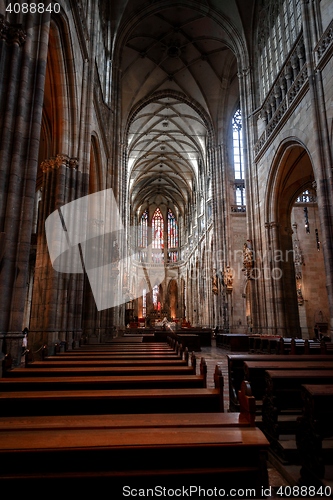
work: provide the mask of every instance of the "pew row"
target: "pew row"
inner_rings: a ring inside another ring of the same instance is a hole
[[[207,367],[205,359],[201,358],[199,375],[191,374],[180,374],[176,375],[172,374],[163,375],[134,373],[133,375],[118,375],[108,376],[104,375],[58,376],[35,376],[9,377],[0,379],[0,392],[18,391],[55,390],[89,390],[116,389],[173,388],[202,388],[207,387]],[[27,370],[29,376],[30,370]]]
[[[223,377],[220,369],[217,365],[214,376],[215,382],[215,389],[203,388],[188,388],[138,389],[86,390],[41,390],[0,392],[0,416],[9,415],[52,415],[69,414],[74,415],[100,413],[163,413],[168,412],[172,413],[193,412],[209,412],[224,411],[223,392]]]
[[[325,479],[327,479],[327,465],[333,465],[333,430],[332,426],[333,418],[333,385],[312,385],[304,384],[301,389],[303,404],[302,416],[297,419],[296,438],[297,447],[301,461],[301,467],[300,472],[302,484],[306,484],[325,485]]]
[[[120,360],[128,360],[132,359],[138,361],[147,359],[158,360],[166,359],[173,360],[182,360],[185,364],[188,363],[189,357],[189,353],[188,349],[183,347],[183,345],[177,342],[173,348],[172,348],[167,345],[161,349],[156,348],[136,349],[133,347],[111,348],[94,350],[96,349],[85,349],[74,351],[62,351],[55,349],[55,354],[50,356],[48,352],[47,346],[44,346],[41,352],[41,357],[42,361],[55,361],[59,363],[63,361],[80,361],[85,360],[93,362],[105,362],[119,359]],[[25,365],[28,366],[35,361],[33,353],[28,348],[25,353]]]
[[[32,485],[58,485],[62,488],[71,485],[82,487],[89,485],[112,486],[113,496],[125,483],[142,487],[154,484],[167,484],[178,487],[193,484],[209,487],[216,482],[226,487],[250,487],[258,489],[268,486],[266,459],[269,443],[261,431],[253,425],[254,421],[252,415],[254,399],[249,392],[249,387],[244,383],[239,397],[242,404],[240,413],[205,412],[181,413],[123,414],[83,415],[79,417],[71,415],[0,417],[0,455],[3,466],[0,471],[0,480],[4,483]]]
[[[76,376],[97,376],[101,375],[108,376],[113,376],[130,375],[134,376],[145,375],[189,375],[197,373],[195,366],[155,364],[149,365],[142,364],[133,366],[133,364],[128,365],[104,366],[75,366],[61,367],[37,368],[33,367],[25,368],[18,368],[5,372],[5,378],[38,377],[57,376],[61,377]]]
[[[124,428],[120,433],[118,429],[72,429],[54,433],[47,431],[21,431],[18,439],[18,432],[7,432],[2,438],[0,454],[3,465],[0,472],[2,484],[11,481],[16,485],[20,484],[41,486],[48,480],[52,486],[57,484],[63,488],[70,485],[81,488],[91,485],[112,487],[113,497],[126,483],[142,487],[154,484],[167,484],[180,487],[195,484],[208,487],[215,483],[225,486],[252,487],[260,491],[261,486],[267,486],[266,454],[269,444],[259,429],[250,427],[230,428],[226,427],[156,428],[152,427],[148,429]]]
[[[227,354],[228,374],[228,384],[230,408],[231,411],[239,411],[239,403],[237,395],[240,389],[242,381],[244,380],[244,362],[250,361],[254,361],[272,363],[276,362],[280,363],[285,361],[294,363],[305,362],[317,362],[315,363],[329,362],[333,361],[331,355],[289,355],[291,354],[285,355],[273,356],[270,354]]]
[[[265,370],[322,370],[333,369],[333,359],[328,361],[323,361],[319,359],[304,361],[297,361],[281,360],[277,361],[273,360],[263,361],[244,361],[244,378],[250,383],[253,395],[257,402],[262,400],[266,389],[265,380]]]
[[[153,358],[153,356],[143,357],[142,359],[134,358],[133,359],[125,357],[113,359],[101,359],[82,360],[78,359],[73,361],[58,358],[46,361],[35,361],[26,365],[26,369],[35,368],[33,369],[46,368],[65,368],[70,366],[73,367],[108,367],[145,366],[187,366],[189,361],[178,358],[172,359],[160,357]]]
[[[0,400],[1,406],[0,415],[50,415],[69,414],[73,415],[111,413],[130,413],[145,412],[164,413],[169,411],[173,413],[191,411],[200,412],[200,408],[204,411],[223,411],[223,396],[220,389],[201,388],[197,389],[175,389],[142,389],[108,390],[88,390],[48,391],[4,392],[0,393]]]
[[[301,393],[302,385],[309,384],[319,385],[333,384],[333,369],[327,370],[268,370],[265,372],[266,382],[266,390],[263,398],[262,417],[262,429],[271,444],[271,448],[281,459],[286,460],[288,451],[284,447],[283,442],[279,437],[289,435],[294,439],[296,434],[297,418],[301,415],[303,404]]]
[[[307,339],[285,338],[280,337],[279,344],[277,351],[277,354],[289,354],[293,355],[297,354],[301,355],[314,354],[331,354],[330,349],[327,349],[327,344],[323,339],[322,341],[315,339]]]

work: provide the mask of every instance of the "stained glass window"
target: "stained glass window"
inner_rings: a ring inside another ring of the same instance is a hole
[[[138,246],[142,248],[146,248],[148,245],[148,232],[147,234],[148,226],[148,210],[146,209],[143,213],[141,217],[139,231],[139,237]]]
[[[161,212],[159,208],[157,208],[154,213],[152,220],[152,228],[153,236],[152,247],[155,249],[163,249],[164,247],[164,239],[163,235],[164,229],[164,220]]]
[[[173,213],[170,208],[169,210],[168,208],[168,248],[173,248],[178,247],[178,227],[177,222]]]
[[[169,262],[177,262],[178,260],[178,251],[171,251],[169,252],[168,253],[168,258]]]

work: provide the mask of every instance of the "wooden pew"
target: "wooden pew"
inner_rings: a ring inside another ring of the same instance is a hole
[[[265,353],[269,354],[277,352],[279,345],[279,341],[281,337],[276,335],[249,335],[249,353]]]
[[[105,353],[114,351],[115,350],[126,350],[141,351],[139,350],[148,351],[154,351],[152,350],[161,351],[172,351],[175,346],[171,346],[169,342],[158,342],[154,343],[152,342],[146,343],[130,342],[121,341],[123,342],[114,342],[106,344],[89,344],[81,345],[77,348],[69,350],[66,348],[63,352],[93,352],[97,353],[101,352]],[[60,343],[55,345],[60,346]]]
[[[134,353],[130,352],[127,357],[127,354],[123,352],[117,352],[110,354],[105,354],[101,353],[97,354],[88,353],[88,354],[83,353],[79,353],[73,354],[69,351],[68,352],[51,356],[47,356],[43,359],[46,361],[64,360],[65,361],[78,361],[83,360],[87,361],[92,360],[104,360],[121,359],[125,358],[130,359],[157,359],[161,358],[166,359],[180,359],[180,356],[173,352],[162,354],[164,353]]]
[[[249,336],[246,334],[232,334],[218,333],[216,336],[216,343],[217,347],[221,347],[225,349],[229,349],[232,351],[243,351],[248,352],[249,348]]]
[[[174,359],[156,358],[151,357],[140,359],[130,359],[124,358],[101,360],[97,359],[83,360],[78,359],[73,361],[66,361],[66,359],[62,359],[57,357],[57,358],[51,361],[50,360],[44,361],[36,361],[27,365],[25,369],[35,369],[77,367],[83,367],[87,368],[92,367],[100,368],[107,367],[121,367],[132,366],[136,367],[145,366],[188,366],[188,361],[178,358]]]
[[[318,361],[322,362],[331,361],[332,359],[330,355],[301,355],[303,356],[295,355],[280,355],[275,357],[270,354],[227,354],[228,372],[229,397],[230,407],[230,411],[239,411],[239,403],[237,395],[240,389],[242,381],[244,380],[244,361],[274,362],[278,360],[279,362],[284,361],[293,362]]]
[[[268,485],[265,456],[269,445],[260,430],[255,428],[195,428],[150,428],[148,433],[145,429],[115,429],[63,430],[60,437],[47,431],[21,431],[19,442],[17,433],[6,433],[1,443],[0,454],[3,465],[0,472],[0,477],[2,484],[26,485],[44,487],[47,483],[53,490],[58,487],[62,491],[69,486],[75,486],[75,494],[84,492],[87,486],[104,487],[112,487],[112,493],[115,498],[119,498],[124,484],[142,488],[160,484],[175,488],[189,487],[197,484],[208,489],[213,484],[223,484],[224,488],[233,487],[254,488],[258,491]]]
[[[249,353],[256,353],[259,351],[261,335],[257,334],[252,334],[254,335],[249,335],[248,339],[249,341]]]
[[[177,355],[181,357],[184,353],[185,349],[181,343],[177,342],[172,347],[168,344],[160,344],[160,346],[151,346],[148,344],[136,346],[137,345],[127,345],[123,343],[102,349],[89,348],[60,352],[56,352],[56,355],[64,357],[80,357],[85,356],[103,357],[117,355],[126,355],[130,356],[135,355],[145,355],[149,354],[154,355],[176,356]],[[44,357],[48,356],[47,351]]]
[[[253,395],[256,399],[258,401],[262,400],[266,388],[265,379],[265,370],[322,370],[333,369],[333,360],[324,361],[320,358],[313,359],[312,356],[310,360],[302,361],[302,357],[299,361],[279,360],[274,359],[265,361],[257,360],[259,361],[244,361],[244,378],[250,383]]]
[[[82,415],[78,418],[70,415],[48,416],[0,417],[0,460],[3,465],[0,470],[0,480],[5,484],[42,486],[59,485],[62,489],[68,485],[80,486],[111,484],[113,495],[125,484],[148,486],[167,483],[171,487],[193,484],[210,487],[216,482],[224,487],[250,487],[258,489],[268,486],[266,459],[269,443],[260,430],[253,426],[252,412],[254,400],[244,382],[239,398],[242,403],[242,413],[203,412],[199,413],[175,413]]]
[[[0,379],[0,392],[19,391],[31,391],[42,390],[46,391],[57,390],[95,390],[118,389],[171,388],[202,388],[207,387],[207,367],[205,359],[201,357],[200,368],[200,375],[190,374],[180,374],[176,375],[172,374],[163,375],[155,374],[145,374],[135,373],[132,375],[118,375],[108,376],[104,375],[58,376],[56,374],[52,376],[35,376],[9,377]]]
[[[282,354],[289,354],[293,355],[298,354],[325,354],[322,347],[320,342],[316,340],[288,338],[283,338],[281,337],[279,341],[279,347],[277,353],[281,355]]]
[[[333,342],[328,342],[323,340],[320,342],[321,348],[321,353],[324,354],[328,354],[333,355]]]
[[[75,362],[75,363],[83,361],[100,363],[116,360],[129,360],[127,361],[136,360],[178,360],[182,359],[178,354],[174,353],[161,354],[149,353],[136,353],[132,354],[122,353],[117,353],[113,354],[99,356],[64,356],[60,355],[52,356],[48,356],[43,360],[50,364],[61,364],[59,363],[67,364],[70,362]]]
[[[329,384],[333,384],[333,369],[325,370],[268,370],[265,372],[266,382],[266,390],[263,398],[262,417],[262,428],[271,443],[271,448],[280,456],[285,460],[284,450],[282,445],[279,440],[281,434],[287,435],[288,434],[295,436],[296,428],[296,420],[301,414],[303,404],[301,394],[302,385],[307,384],[316,384],[320,385]]]
[[[189,331],[184,331],[186,332],[178,332],[170,333],[167,338],[168,342],[173,348],[177,342],[188,348],[191,351],[199,351],[201,350],[200,339],[199,335],[195,332],[193,333]]]
[[[150,413],[159,413],[210,412],[223,411],[223,377],[218,367],[215,373],[215,389],[203,388],[140,389],[108,390],[68,390],[0,392],[0,416],[9,415],[53,415],[69,414],[74,415],[99,413],[129,413],[134,414],[139,412]]]
[[[174,352],[165,354],[143,353],[126,354],[124,353],[115,354],[109,350],[105,353],[99,350],[99,354],[95,356],[92,354],[85,356],[83,350],[79,355],[71,356],[70,353],[61,353],[55,356],[48,356],[48,351],[46,347],[42,350],[42,361],[35,361],[29,350],[26,351],[25,362],[25,367],[43,368],[47,367],[48,362],[49,366],[58,367],[66,367],[71,363],[75,366],[96,366],[124,366],[132,363],[135,366],[159,364],[171,365],[188,365],[189,359],[189,353],[187,348],[183,349],[181,344],[176,343]]]
[[[192,366],[178,365],[180,366],[174,365],[176,366],[152,364],[154,365],[146,365],[134,366],[130,365],[89,367],[75,367],[71,366],[67,367],[57,368],[49,367],[51,368],[18,368],[6,372],[6,378],[25,377],[34,377],[57,376],[61,377],[72,376],[88,376],[97,375],[111,376],[130,375],[134,376],[145,375],[191,375],[196,373],[196,369]]]
[[[155,354],[168,354],[175,355],[175,350],[170,347],[162,348],[161,349],[155,348],[151,349],[142,347],[140,349],[119,347],[115,347],[107,350],[84,350],[78,349],[57,354],[58,355],[64,357],[70,357],[79,356],[77,357],[86,356],[94,356],[98,357],[103,356],[107,356],[115,354],[144,354],[148,353]]]
[[[326,466],[333,463],[333,452],[332,439],[327,444],[326,438],[333,438],[333,385],[310,385],[306,384],[301,387],[301,392],[303,404],[302,416],[297,419],[296,437],[296,441],[302,466],[300,472],[302,484],[324,484],[325,478]]]
[[[134,416],[130,414],[124,414],[82,415],[78,419],[76,415],[18,416],[0,417],[0,435],[9,431],[41,430],[54,429],[58,430],[63,429],[96,429],[101,428],[110,429],[163,427],[170,428],[175,427],[179,428],[204,427],[244,427],[255,426],[254,418],[255,416],[255,403],[254,398],[251,393],[251,389],[248,383],[243,382],[239,396],[241,404],[239,413],[209,412],[195,413],[197,412],[154,414],[143,414],[139,413]],[[217,366],[215,373],[216,376],[220,376],[220,372]]]
[[[220,412],[204,413],[194,413],[187,413],[131,414],[82,415],[78,419],[76,415],[27,416],[0,417],[0,438],[5,433],[11,432],[49,430],[92,429],[117,429],[119,430],[129,428],[147,429],[152,428],[216,428],[226,427],[230,428],[249,427],[249,422],[244,414],[240,413],[224,413]]]

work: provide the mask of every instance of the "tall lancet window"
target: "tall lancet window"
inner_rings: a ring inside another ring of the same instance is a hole
[[[159,208],[157,208],[154,213],[152,220],[152,230],[153,236],[152,247],[155,249],[163,249],[164,247],[164,238],[163,234],[164,230],[164,220],[161,212]]]
[[[235,113],[232,120],[233,136],[233,147],[234,167],[235,179],[244,179],[243,157],[242,136],[242,121],[241,112],[239,108]]]
[[[139,231],[138,246],[142,248],[146,248],[148,245],[148,210],[146,209],[142,214],[141,218],[140,223]]]
[[[243,145],[242,142],[242,121],[241,110],[237,109],[232,119],[233,143],[234,176],[235,182],[235,201],[236,207],[243,207],[242,211],[245,211],[246,199],[245,194],[244,171]],[[239,209],[235,210],[238,211]]]
[[[178,227],[176,219],[171,209],[168,209],[168,248],[173,248],[178,247]]]

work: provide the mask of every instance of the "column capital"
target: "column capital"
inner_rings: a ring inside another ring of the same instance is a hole
[[[45,159],[43,162],[42,161],[40,166],[43,172],[47,172],[49,170],[54,169],[58,169],[62,166],[64,166],[69,167],[73,169],[77,169],[78,167],[79,162],[78,158],[71,158],[67,155],[63,154],[58,154],[54,157],[50,157],[49,159]]]
[[[26,32],[21,25],[11,24],[5,20],[3,16],[0,15],[0,39],[4,40],[8,44],[16,44],[21,47],[25,42],[27,37],[27,33]]]

